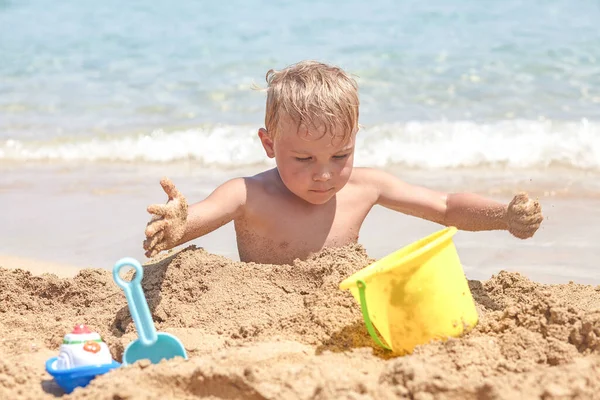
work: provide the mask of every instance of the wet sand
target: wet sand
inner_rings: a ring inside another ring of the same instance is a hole
[[[149,219],[146,208],[149,204],[167,201],[159,182],[161,176],[169,176],[191,203],[203,198],[220,183],[234,176],[254,173],[259,170],[237,171],[208,170],[192,164],[169,165],[101,164],[35,164],[30,166],[0,165],[0,210],[5,210],[0,228],[0,254],[82,267],[109,268],[121,257],[130,256],[145,260],[142,247],[145,226]],[[599,284],[600,278],[597,262],[600,257],[600,188],[596,188],[600,178],[570,171],[548,171],[543,173],[528,171],[426,171],[396,170],[392,172],[408,181],[447,191],[473,191],[509,203],[513,193],[523,189],[540,200],[546,218],[535,238],[522,241],[505,232],[459,232],[454,238],[468,278],[486,279],[503,269],[523,273],[540,283],[566,283],[572,280],[581,283]],[[380,258],[440,228],[435,224],[376,206],[366,219],[358,239],[372,257]],[[229,224],[208,235],[189,242],[212,252],[238,261],[233,225]],[[15,266],[19,264],[4,260],[4,265]]]

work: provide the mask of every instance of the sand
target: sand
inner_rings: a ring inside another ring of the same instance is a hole
[[[158,330],[175,334],[185,345],[190,360],[175,359],[155,365],[141,362],[111,371],[63,399],[148,399],[152,398],[273,399],[537,399],[594,398],[600,390],[600,287],[576,284],[543,285],[515,272],[500,272],[486,281],[469,281],[480,316],[480,323],[464,337],[420,346],[409,356],[392,356],[372,343],[364,327],[358,306],[350,294],[337,288],[341,280],[373,261],[359,244],[340,249],[329,249],[289,267],[236,262],[192,246],[147,265],[142,283]],[[44,360],[57,354],[62,338],[75,324],[84,323],[102,334],[116,360],[120,361],[124,347],[137,337],[122,291],[113,283],[110,270],[85,269],[69,279],[50,274],[36,275],[21,269],[0,269],[0,399],[51,399],[63,393],[44,370]]]

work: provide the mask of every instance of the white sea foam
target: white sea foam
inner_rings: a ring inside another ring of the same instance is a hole
[[[358,134],[356,148],[356,164],[384,167],[398,165],[420,169],[473,167],[480,168],[503,166],[513,168],[532,168],[541,169],[555,165],[583,170],[600,171],[600,123],[587,121],[573,122],[527,121],[521,120],[482,124],[467,121],[461,122],[412,122],[365,127]],[[259,164],[273,164],[265,156],[254,128],[244,126],[218,125],[193,129],[169,132],[157,131],[144,135],[80,139],[76,140],[56,139],[50,142],[7,140],[0,142],[0,161],[111,161],[163,163],[191,160],[203,165],[225,168],[233,168]]]

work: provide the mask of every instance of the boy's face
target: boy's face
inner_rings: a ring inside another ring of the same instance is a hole
[[[327,202],[340,190],[346,185],[352,172],[355,140],[355,132],[350,136],[346,142],[342,141],[343,131],[336,129],[333,136],[328,132],[324,134],[324,129],[309,129],[301,124],[299,129],[297,123],[286,117],[280,120],[279,127],[280,131],[274,143],[264,128],[258,133],[269,157],[275,158],[278,170],[283,182],[289,190],[297,196],[312,204],[323,204]]]

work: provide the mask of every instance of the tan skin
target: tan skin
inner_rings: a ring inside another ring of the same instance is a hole
[[[290,264],[296,259],[304,259],[326,247],[338,247],[357,242],[362,223],[373,206],[378,205],[445,225],[471,231],[494,230],[507,230],[517,237],[523,239],[533,236],[543,219],[539,203],[528,198],[526,194],[518,194],[508,206],[469,192],[448,194],[409,184],[386,172],[368,168],[353,168],[355,133],[346,141],[341,140],[343,132],[335,131],[333,135],[320,129],[310,129],[283,117],[279,125],[280,133],[275,139],[264,129],[259,129],[259,137],[268,157],[275,158],[277,167],[250,177],[233,179],[221,185],[205,199],[188,207],[187,202],[171,181],[165,178],[160,182],[169,197],[167,204],[148,206],[148,212],[154,215],[147,227],[144,248],[148,257],[207,234],[229,222],[234,221],[240,260],[247,262],[282,264]]]

